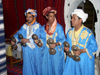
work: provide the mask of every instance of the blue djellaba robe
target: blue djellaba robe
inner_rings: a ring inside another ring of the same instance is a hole
[[[27,46],[26,47],[22,46],[23,56],[23,75],[41,75],[41,70],[42,72],[41,65],[41,60],[42,62],[41,57],[41,47],[37,47],[36,43],[35,45],[33,38],[32,40],[32,35],[34,34],[38,35],[38,39],[39,37],[41,26],[38,22],[36,22],[32,25],[31,26],[30,28],[33,28],[30,30],[28,25],[25,23],[20,29],[14,36],[16,38],[17,42],[21,42],[22,41],[18,38],[18,34],[22,34],[23,38],[28,39],[31,41],[26,43]]]
[[[75,42],[73,36],[74,38],[74,28],[70,29],[67,34],[66,37],[67,37],[66,40],[70,45],[70,50],[71,52],[71,48],[73,44],[75,45],[80,49],[85,49],[86,51],[86,53],[83,53],[79,55],[80,59],[80,61],[78,62],[73,60],[72,58],[68,57],[66,59],[65,69],[64,70],[63,75],[94,75],[95,74],[94,70],[95,72],[94,68],[95,69],[94,67],[95,61],[94,62],[95,58],[93,54],[94,53],[98,50],[98,48],[93,32],[91,30],[84,26],[79,34],[79,36],[77,40],[76,44],[74,44]]]
[[[42,58],[43,56],[42,61],[42,75],[62,75],[64,68],[65,62],[64,57],[63,42],[65,41],[65,37],[64,32],[62,27],[58,22],[56,28],[56,29],[54,33],[51,35],[47,34],[45,31],[45,24],[41,29],[41,37],[40,37],[42,40],[44,47],[43,45],[42,54],[43,55]],[[60,42],[60,44],[62,45],[58,46],[55,47],[56,53],[55,55],[50,54],[49,51],[49,47],[47,43],[47,40],[50,38],[54,40],[54,42]]]

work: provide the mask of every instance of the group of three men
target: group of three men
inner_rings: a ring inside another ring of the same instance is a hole
[[[84,10],[79,9],[75,9],[73,13],[72,14],[72,18],[71,20],[73,28],[68,31],[65,39],[64,32],[62,27],[57,21],[55,16],[57,12],[54,8],[50,7],[48,7],[43,10],[43,16],[45,16],[48,21],[47,22],[44,26],[41,26],[36,20],[37,15],[36,10],[32,9],[29,9],[25,12],[26,20],[27,21],[14,36],[17,42],[21,42],[26,43],[26,47],[23,47],[22,45],[23,55],[23,75],[94,75],[94,58],[93,53],[97,51],[97,44],[94,36],[91,30],[86,27],[81,23],[83,23],[85,22],[88,16],[87,14],[82,11]],[[64,49],[66,52],[71,51],[71,52],[73,55],[77,55],[80,57],[80,61],[78,62],[69,57],[66,58],[66,62],[64,59]],[[71,46],[75,45],[79,48],[78,51],[72,51]],[[39,42],[39,38],[42,41],[43,45],[42,47],[38,47],[37,44]],[[64,47],[63,45],[64,41],[66,41],[69,43],[70,47]],[[32,35],[35,34],[38,36],[38,40],[36,40],[32,39]],[[48,45],[48,39],[53,39],[54,43]],[[55,49],[56,53],[52,55],[49,51],[51,49]],[[19,39],[18,35],[21,34],[22,34],[24,38],[23,39]],[[15,44],[12,40],[11,43],[13,45]]]

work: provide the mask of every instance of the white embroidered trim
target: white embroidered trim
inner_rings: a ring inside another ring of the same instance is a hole
[[[27,39],[31,38],[34,33],[33,31],[29,36],[29,31],[28,33],[29,29],[28,27],[27,30]],[[36,32],[36,28],[37,30],[39,28],[39,24],[37,24],[34,26],[33,27],[35,30]]]
[[[33,48],[30,43],[26,43],[32,50]]]
[[[29,29],[29,27],[28,29],[26,24],[24,24],[23,27],[25,30],[27,27],[27,39],[30,39],[34,33],[33,31],[29,36],[29,31],[28,33]],[[35,30],[39,28],[39,24],[37,24],[34,26],[35,31],[37,31]],[[32,48],[31,43],[26,43],[32,50],[33,48],[33,46]]]
[[[24,23],[23,28],[26,29],[26,24],[25,25]]]
[[[39,24],[36,24],[34,28],[35,28],[35,30],[39,28]]]
[[[34,45],[33,39],[30,39],[30,44],[32,49],[36,48],[35,47],[35,43]]]

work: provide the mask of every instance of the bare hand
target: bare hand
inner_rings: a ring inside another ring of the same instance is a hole
[[[52,44],[50,44],[50,48],[55,48],[56,47],[56,43]]]
[[[27,39],[21,39],[21,40],[22,43],[26,43],[30,41]]]
[[[81,50],[77,50],[79,51],[73,51],[73,53],[77,56],[79,56],[81,54]]]
[[[34,41],[36,45],[39,41],[40,40],[34,40]]]
[[[69,50],[69,48],[68,47],[64,47],[64,49],[67,53]]]
[[[78,51],[73,51],[73,53],[77,56],[78,56],[82,53],[85,53],[87,51],[84,49],[78,49]]]

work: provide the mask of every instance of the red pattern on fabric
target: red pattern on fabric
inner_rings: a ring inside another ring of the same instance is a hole
[[[43,11],[43,15],[46,16],[49,12],[53,11],[55,14],[57,13],[56,9],[52,7],[46,7]]]
[[[7,58],[7,75],[22,75],[22,71],[23,63],[22,61],[14,64],[13,65],[12,69],[10,63],[10,58]],[[13,61],[16,61],[18,59],[14,59],[13,57]]]

